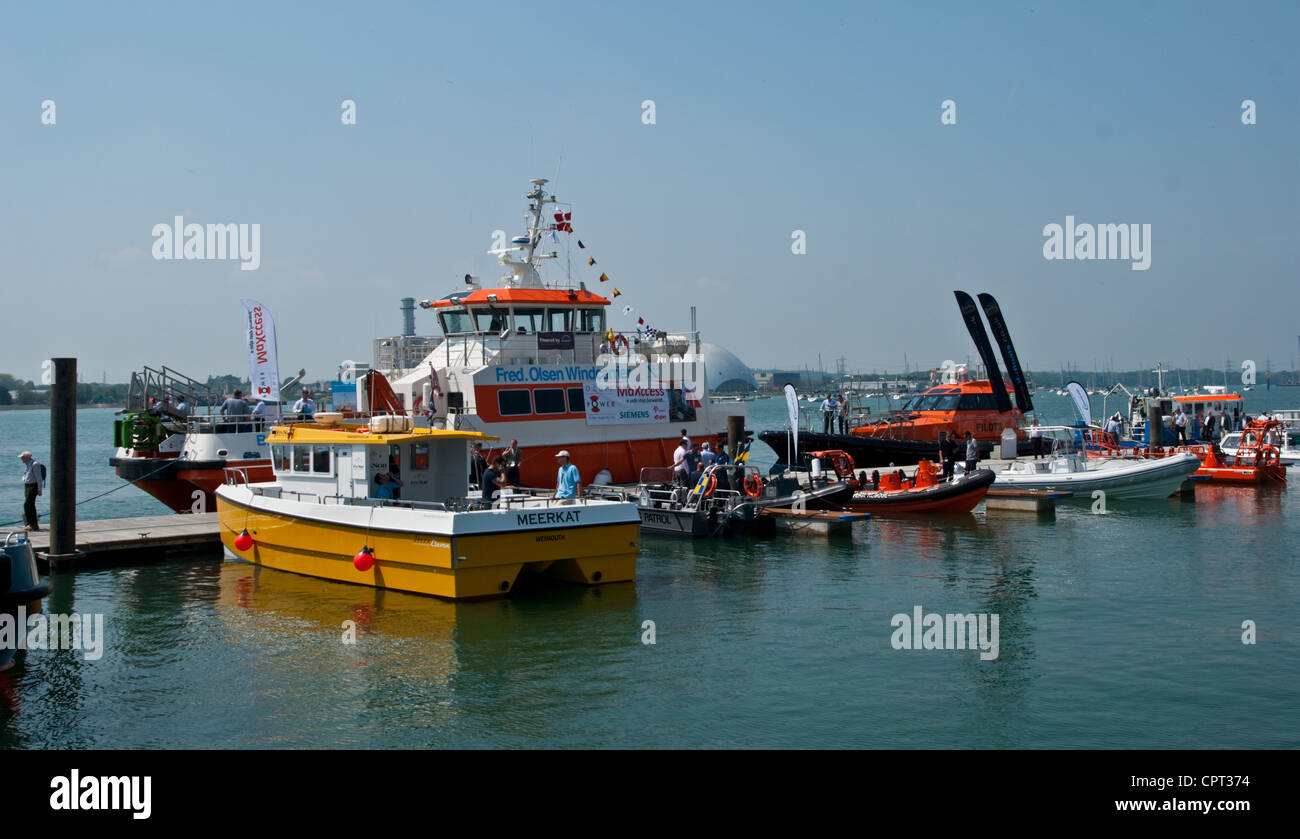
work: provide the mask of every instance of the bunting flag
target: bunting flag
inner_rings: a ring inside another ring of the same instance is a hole
[[[567,213],[555,213],[554,216],[556,223],[556,231],[573,233],[571,224],[572,212]]]
[[[632,312],[632,306],[626,304],[622,313],[626,316]]]
[[[585,245],[583,244],[581,240],[578,240],[578,245],[580,249],[585,249]]]
[[[621,291],[617,288],[613,288],[613,293],[611,299],[615,299],[621,295]]]
[[[608,282],[609,280],[608,276],[606,274],[602,273],[599,278],[600,283],[601,282]]]
[[[645,321],[642,317],[638,317],[638,325],[644,325]]]
[[[596,260],[593,259],[595,258],[589,258],[588,263],[589,266],[593,266],[596,264]]]
[[[431,377],[431,391],[433,398],[441,398],[442,394],[437,373],[432,363],[430,363]]]

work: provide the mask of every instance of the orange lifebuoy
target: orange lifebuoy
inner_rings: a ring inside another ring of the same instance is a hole
[[[744,478],[742,486],[745,493],[752,498],[757,498],[760,494],[762,490],[762,482],[758,475],[754,473],[750,473]]]

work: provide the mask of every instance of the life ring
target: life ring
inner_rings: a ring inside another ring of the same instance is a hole
[[[762,482],[760,477],[755,473],[749,473],[744,479],[742,484],[744,492],[751,498],[757,498],[761,494],[762,488]]]
[[[620,344],[623,349],[627,349],[628,345],[627,338],[621,334],[617,334],[611,342],[611,349],[614,355],[621,355],[620,348]]]

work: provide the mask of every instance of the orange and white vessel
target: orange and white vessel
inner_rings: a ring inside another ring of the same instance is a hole
[[[742,405],[714,406],[709,394],[705,357],[698,332],[666,333],[639,326],[635,316],[611,314],[612,300],[570,280],[545,283],[540,269],[561,255],[541,248],[563,236],[576,243],[566,213],[555,213],[556,198],[545,190],[546,179],[533,179],[527,195],[526,232],[492,253],[507,272],[493,285],[466,274],[464,288],[419,305],[436,316],[443,339],[421,362],[407,369],[384,370],[403,409],[428,420],[430,427],[484,433],[501,439],[487,454],[499,453],[515,438],[521,447],[520,480],[524,486],[545,487],[554,485],[557,450],[567,450],[584,483],[636,483],[642,468],[669,466],[683,431],[695,441],[711,441],[716,449],[729,416],[744,416]]]

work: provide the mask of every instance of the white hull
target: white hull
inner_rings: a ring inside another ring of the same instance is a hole
[[[1163,499],[1178,491],[1185,480],[1200,467],[1200,460],[1189,452],[1174,456],[1149,460],[1080,460],[1076,458],[1056,458],[1046,461],[1018,461],[996,475],[995,487],[1002,488],[1071,491],[1075,500],[1091,500],[1092,491],[1100,490],[1112,499]]]

